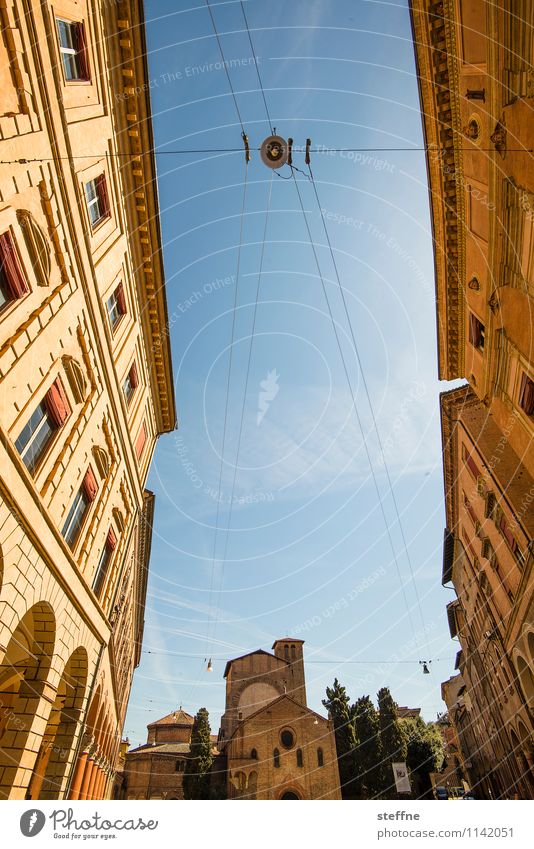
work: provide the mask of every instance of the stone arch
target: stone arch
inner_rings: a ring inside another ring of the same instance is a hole
[[[23,755],[27,753],[27,742],[40,706],[41,698],[46,687],[55,645],[56,625],[54,613],[50,605],[44,601],[36,604],[24,614],[11,636],[0,667],[0,798],[8,798],[16,782],[16,777]]]
[[[527,705],[531,707],[534,703],[534,677],[530,666],[522,654],[517,653],[515,657],[515,664],[522,691]]]
[[[85,696],[88,672],[88,657],[85,648],[79,647],[72,654],[66,664],[59,682],[54,703],[51,709],[27,795],[31,799],[56,799],[61,797],[63,786],[71,760],[71,753],[78,727]]]
[[[526,637],[526,646],[528,651],[529,659],[531,670],[534,669],[534,631],[529,631]]]

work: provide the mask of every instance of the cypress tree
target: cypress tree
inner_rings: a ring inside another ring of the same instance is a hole
[[[210,770],[213,762],[212,747],[210,736],[209,714],[206,708],[201,708],[195,716],[191,737],[190,752],[183,780],[183,789],[184,799],[210,799]]]
[[[357,769],[356,755],[357,745],[357,738],[354,723],[354,717],[345,688],[335,678],[332,688],[326,687],[326,698],[322,702],[323,706],[327,709],[333,721],[335,739],[342,796],[343,799],[357,799],[361,797]]]
[[[361,696],[354,705],[355,724],[358,741],[357,756],[358,770],[361,781],[363,797],[369,799],[378,797],[382,790],[382,777],[381,764],[382,756],[378,713],[369,696]]]
[[[382,797],[395,799],[398,795],[396,791],[391,763],[406,760],[407,750],[406,738],[402,731],[401,724],[397,716],[397,706],[392,697],[389,688],[383,687],[378,691],[379,721],[380,737],[382,756]]]

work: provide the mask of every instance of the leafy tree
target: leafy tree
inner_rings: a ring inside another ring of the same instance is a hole
[[[430,773],[439,771],[442,767],[444,755],[444,748],[443,739],[438,727],[435,723],[425,723],[420,717],[415,720],[402,720],[402,728],[407,744],[407,764],[412,774],[412,788],[415,798],[432,799],[432,789],[430,777]]]
[[[190,754],[183,780],[183,789],[184,799],[207,799],[211,797],[210,790],[210,770],[213,762],[212,747],[210,736],[209,714],[206,708],[201,708],[195,716],[191,737]]]
[[[360,777],[363,798],[372,799],[380,795],[383,789],[382,772],[381,766],[382,756],[378,713],[369,696],[362,696],[356,702],[353,708],[355,717],[355,723],[356,731],[359,742],[357,752],[358,773]]]
[[[397,706],[392,697],[390,691],[387,687],[382,687],[378,693],[380,739],[382,755],[382,776],[383,792],[382,797],[394,799],[398,797],[395,786],[391,763],[398,761],[405,761],[407,754],[407,742],[397,715]]]
[[[356,799],[361,798],[361,789],[357,771],[357,738],[354,723],[354,717],[349,698],[344,687],[335,678],[332,688],[326,687],[326,698],[322,702],[323,706],[327,709],[333,722],[342,795],[343,799]]]

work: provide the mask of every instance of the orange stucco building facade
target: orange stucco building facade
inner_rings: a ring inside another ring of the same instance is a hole
[[[534,46],[534,7],[528,1],[493,3],[482,0],[410,0],[427,163],[435,264],[439,376],[445,380],[466,379],[467,385],[442,394],[441,405],[446,514],[443,583],[452,583],[458,597],[447,608],[451,635],[460,642],[457,665],[462,681],[444,684],[451,717],[461,718],[462,730],[458,734],[472,788],[485,798],[534,798],[534,578],[533,574],[534,428],[534,227],[534,162],[530,150],[534,133],[534,95],[532,61]],[[460,699],[449,695],[461,689]]]
[[[157,437],[176,426],[158,213],[142,4],[127,0],[111,3],[64,0],[31,4],[9,0],[0,4],[0,435],[0,799],[107,798],[111,793],[133,672],[140,658],[154,500],[145,484]]]

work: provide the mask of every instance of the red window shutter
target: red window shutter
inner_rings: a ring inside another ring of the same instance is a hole
[[[76,41],[77,59],[79,63],[80,73],[81,79],[90,80],[87,50],[87,45],[85,37],[85,31],[84,26],[81,22],[76,25]]]
[[[98,485],[96,479],[92,470],[91,466],[89,466],[84,477],[82,485],[85,491],[85,493],[89,501],[93,501],[96,497],[98,490]]]
[[[135,447],[136,454],[138,461],[141,457],[146,443],[147,437],[146,426],[144,421],[139,432],[136,442]]]
[[[130,368],[130,382],[133,389],[137,387],[139,383],[137,367],[135,361]]]
[[[119,310],[120,314],[123,315],[126,313],[126,302],[123,285],[121,282],[117,287],[116,292],[116,297]]]
[[[481,327],[482,327],[480,322],[476,316],[471,313],[469,315],[469,340],[471,344],[475,347],[480,347],[482,340]]]
[[[109,216],[110,212],[109,200],[107,188],[106,178],[104,174],[101,174],[96,181],[96,186],[99,199],[99,206],[101,217]]]
[[[472,475],[477,479],[481,475],[478,468],[471,455],[467,454],[465,461]]]
[[[534,381],[531,380],[526,373],[522,374],[519,398],[519,405],[527,415],[534,415]]]
[[[12,296],[15,300],[22,297],[29,292],[29,287],[23,275],[15,249],[13,241],[9,233],[4,233],[0,235],[0,261],[4,270]]]
[[[71,409],[61,381],[59,377],[52,385],[45,397],[45,401],[49,414],[53,421],[56,427],[60,427],[64,424],[71,412]]]
[[[114,550],[117,544],[117,538],[112,527],[109,528],[106,544],[109,549]]]

